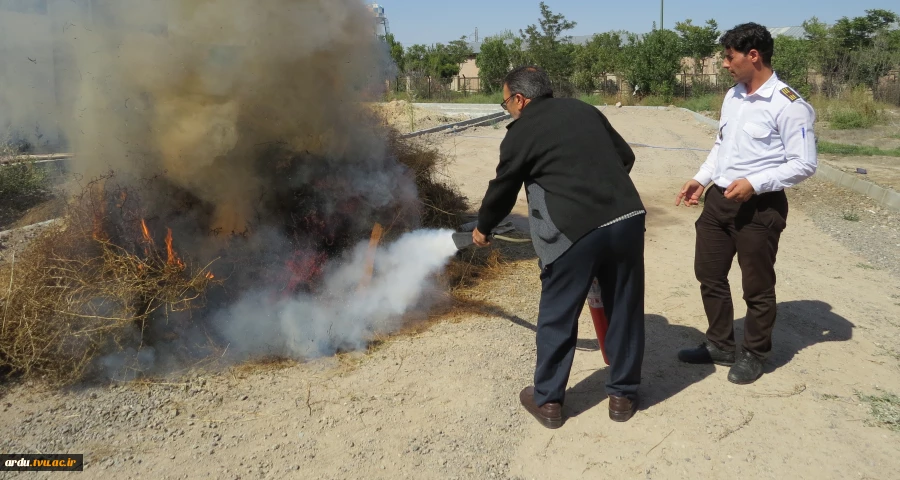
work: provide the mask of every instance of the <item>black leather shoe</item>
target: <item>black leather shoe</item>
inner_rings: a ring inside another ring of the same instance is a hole
[[[730,370],[728,376],[728,380],[733,383],[742,385],[747,384],[751,384],[761,377],[763,370],[763,366],[762,361],[752,354],[746,351],[742,351],[737,361]]]
[[[708,364],[712,363],[717,365],[730,366],[734,365],[735,361],[735,353],[721,350],[709,343],[704,343],[695,348],[681,350],[678,354],[678,359],[683,362],[694,364]]]

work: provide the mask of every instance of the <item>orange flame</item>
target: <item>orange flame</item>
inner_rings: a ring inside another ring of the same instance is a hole
[[[216,278],[215,277],[214,274],[210,273],[212,272],[207,272],[206,277],[206,278],[211,280]]]
[[[142,233],[144,238],[149,244],[153,245],[153,241],[148,228],[146,224],[144,219],[141,219],[141,223]]]
[[[184,267],[184,263],[180,260],[174,250],[172,245],[173,241],[172,236],[172,230],[169,228],[167,228],[167,235],[165,240],[167,251],[167,265],[175,265],[179,267]]]

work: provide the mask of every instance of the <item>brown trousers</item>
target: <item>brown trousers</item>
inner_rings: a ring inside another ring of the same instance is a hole
[[[707,192],[702,213],[696,223],[695,275],[701,284],[701,294],[709,325],[707,336],[710,343],[723,350],[735,351],[735,342],[733,326],[734,310],[728,276],[736,252],[742,275],[743,298],[748,306],[744,327],[744,349],[762,359],[766,358],[772,347],[771,337],[776,317],[775,272],[774,268],[780,235],[785,228],[788,211],[787,197],[783,191],[760,194],[743,203],[736,203],[724,198],[724,189],[713,185]]]

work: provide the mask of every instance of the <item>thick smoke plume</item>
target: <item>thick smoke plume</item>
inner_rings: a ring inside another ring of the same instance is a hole
[[[65,130],[79,156],[79,171],[94,175],[109,170],[145,175],[164,170],[167,178],[216,207],[214,225],[228,231],[242,231],[248,224],[261,197],[265,197],[270,186],[257,170],[276,166],[257,163],[261,151],[274,148],[334,160],[337,169],[350,165],[357,171],[346,172],[352,188],[368,202],[387,203],[395,186],[392,178],[371,178],[371,174],[390,177],[398,172],[384,172],[385,142],[361,117],[360,100],[385,77],[387,62],[373,33],[371,16],[359,0],[267,0],[252,2],[241,0],[120,0],[94,3],[94,26],[88,31],[74,27],[71,39],[80,80],[72,115]]]
[[[408,310],[428,303],[434,292],[433,278],[455,251],[448,231],[417,231],[403,236],[377,253],[374,278],[363,288],[365,240],[376,221],[394,232],[418,228],[421,209],[413,175],[395,159],[386,133],[361,103],[381,92],[391,67],[383,44],[374,36],[373,17],[360,0],[50,0],[16,3],[21,7],[30,5],[51,19],[54,87],[53,118],[76,157],[73,170],[89,179],[104,174],[107,197],[97,193],[104,229],[117,239],[163,245],[161,235],[172,229],[168,241],[184,259],[203,265],[212,262],[216,279],[225,279],[221,291],[213,292],[201,322],[192,315],[181,339],[139,351],[143,335],[171,328],[170,318],[135,331],[135,349],[129,354],[107,355],[102,362],[109,370],[158,368],[173,358],[165,350],[182,350],[212,336],[238,358],[267,354],[308,357],[361,346],[375,334],[394,330]],[[156,333],[156,339],[168,338],[165,331]]]

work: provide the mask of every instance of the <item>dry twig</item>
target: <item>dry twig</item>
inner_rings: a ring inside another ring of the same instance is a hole
[[[742,429],[750,423],[754,417],[754,412],[750,411],[747,415],[746,414],[743,420],[739,425],[734,428],[728,430],[719,436],[718,440],[722,440]]]
[[[648,451],[646,455],[648,455],[655,449],[661,445],[670,435],[674,433],[674,429],[668,434],[664,437],[664,438]]]

